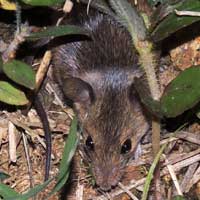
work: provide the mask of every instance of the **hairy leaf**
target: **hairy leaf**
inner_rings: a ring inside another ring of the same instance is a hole
[[[151,97],[150,90],[148,89],[148,85],[146,84],[145,86],[144,80],[143,80],[140,78],[135,78],[134,81],[135,88],[139,95],[142,102],[150,112],[160,118],[162,117],[161,109],[160,106],[160,102],[155,100]]]
[[[123,0],[117,0],[119,1],[113,0],[109,0],[110,3],[113,8],[117,14],[118,16],[118,21],[125,26],[130,33],[135,44],[139,40],[145,40],[147,36],[146,32],[146,28],[144,22],[142,18],[138,13],[136,9],[128,2]]]

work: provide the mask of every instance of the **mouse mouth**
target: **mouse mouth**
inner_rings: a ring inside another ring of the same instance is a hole
[[[99,188],[100,190],[105,191],[109,191],[117,186],[118,182],[121,180],[123,173],[124,170],[120,169],[120,167],[119,166],[115,166],[109,165],[111,166],[96,167],[92,170],[93,172],[94,177],[96,182],[96,184]]]

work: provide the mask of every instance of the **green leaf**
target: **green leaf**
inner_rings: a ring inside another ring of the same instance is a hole
[[[70,163],[75,152],[76,148],[78,144],[79,139],[77,131],[77,119],[75,115],[72,121],[68,137],[65,145],[62,159],[60,165],[58,180],[62,178],[66,173],[66,170],[67,172],[70,165]]]
[[[23,194],[19,194],[14,196],[10,196],[9,198],[5,198],[5,200],[27,200],[34,196],[38,193],[40,192],[47,187],[50,182],[56,178],[52,178],[48,180],[47,181],[40,185],[38,185],[31,189],[27,192]]]
[[[9,62],[8,62],[3,65],[3,70],[6,75],[12,80],[17,83],[26,87],[30,89],[34,89],[35,87],[35,73],[30,66],[23,62],[17,60],[13,60]]]
[[[11,197],[14,197],[18,195],[18,193],[16,192],[8,186],[4,184],[1,184],[0,182],[0,196],[1,196],[6,200]]]
[[[164,150],[168,143],[165,144],[161,147],[154,160],[149,170],[144,186],[143,190],[142,199],[140,200],[147,200],[148,196],[148,194],[152,178],[153,178],[154,171]]]
[[[2,73],[3,69],[3,61],[1,55],[0,56],[0,73]]]
[[[67,170],[65,176],[64,176],[60,179],[58,180],[55,186],[51,192],[49,193],[48,197],[49,197],[60,190],[65,184],[69,177],[70,172],[69,168],[68,171]]]
[[[200,20],[200,17],[193,16],[180,16],[176,15],[174,10],[176,9],[179,11],[185,11],[183,10],[192,11],[199,11],[200,9],[200,0],[193,0],[187,1],[189,0],[184,0],[180,2],[178,0],[178,3],[173,5],[167,5],[165,4],[163,9],[159,8],[160,10],[161,11],[155,14],[153,18],[154,19],[160,19],[163,14],[165,17],[157,26],[153,31],[151,34],[152,37],[155,42],[161,41],[170,35],[178,30],[182,29],[182,28],[190,25],[195,22]],[[161,12],[166,12],[166,14],[162,13]]]
[[[157,25],[159,25],[157,24],[165,18],[165,17],[174,12],[174,10],[178,5],[182,3],[182,0],[181,1],[179,0],[166,0],[162,5],[158,6],[158,7],[152,14],[150,19],[151,23],[151,27],[154,28],[156,24]]]
[[[29,5],[36,6],[50,6],[57,5],[61,4],[65,2],[65,0],[20,0],[23,2]]]
[[[77,120],[76,116],[75,116],[72,121],[72,123],[70,129],[69,136],[68,134],[67,140],[65,144],[63,155],[60,166],[58,178],[57,176],[57,182],[54,188],[50,194],[48,195],[51,195],[56,192],[60,190],[66,182],[69,176],[70,166],[71,161],[74,154],[77,146],[78,144],[79,139],[77,131]]]
[[[2,181],[10,177],[11,176],[5,173],[0,171],[0,181]]]
[[[100,11],[109,15],[113,17],[116,17],[115,13],[114,13],[108,4],[107,1],[103,0],[94,0],[96,1],[91,1],[89,5],[89,11],[91,6],[92,7]],[[79,1],[88,5],[88,0],[81,0]]]
[[[161,109],[163,114],[167,117],[175,117],[196,105],[200,100],[200,66],[195,66],[197,67],[192,67],[180,73],[167,87],[164,92],[164,93],[161,98]]]
[[[9,83],[4,81],[0,81],[0,101],[1,101],[8,104],[15,105],[24,105],[28,103],[29,102],[24,93],[13,86]]]
[[[39,32],[37,32],[30,34],[27,38],[27,39],[32,40],[41,39],[39,38],[55,37],[67,35],[77,35],[75,34],[82,35],[89,35],[87,31],[81,27],[73,25],[62,25],[58,26],[55,26],[49,27]]]
[[[183,197],[185,196],[181,196],[180,195],[173,197],[173,199],[171,200],[187,200]]]

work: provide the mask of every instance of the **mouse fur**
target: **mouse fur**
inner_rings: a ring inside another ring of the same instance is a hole
[[[134,87],[134,78],[143,76],[143,72],[139,66],[138,55],[134,47],[130,36],[127,30],[113,18],[94,9],[90,9],[88,16],[86,13],[86,7],[82,12],[78,12],[75,16],[76,20],[72,23],[80,26],[87,30],[90,36],[88,39],[79,41],[65,41],[53,50],[53,73],[56,81],[64,97],[71,100],[76,114],[77,114],[80,126],[82,130],[83,139],[80,144],[85,160],[90,163],[93,174],[97,184],[102,190],[107,191],[116,185],[122,178],[128,161],[133,158],[139,143],[149,128],[149,124],[145,112]]]

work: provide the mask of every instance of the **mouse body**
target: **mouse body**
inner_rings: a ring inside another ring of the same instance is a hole
[[[113,18],[94,9],[90,9],[88,16],[84,8],[83,12],[79,12],[75,15],[76,21],[74,24],[81,26],[89,32],[90,39],[78,41],[71,40],[56,47],[53,51],[53,74],[58,85],[63,95],[66,99],[70,99],[73,103],[74,109],[78,117],[79,123],[82,131],[83,139],[80,144],[85,160],[91,164],[91,169],[95,179],[96,183],[102,190],[107,191],[116,186],[123,176],[125,167],[130,159],[133,159],[137,148],[142,138],[149,129],[149,124],[145,113],[134,87],[134,77],[140,77],[144,74],[139,66],[137,51],[136,53],[131,37],[125,28]]]

